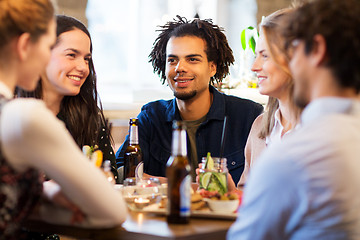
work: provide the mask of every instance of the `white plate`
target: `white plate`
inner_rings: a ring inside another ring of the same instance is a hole
[[[207,208],[203,210],[196,210],[191,212],[191,217],[202,217],[219,219],[223,219],[234,220],[237,218],[237,214],[236,212],[232,213],[226,213],[218,212],[214,212]],[[159,208],[159,204],[152,204],[142,209],[140,212],[148,213],[152,213],[161,215],[165,215],[166,213],[165,208]]]

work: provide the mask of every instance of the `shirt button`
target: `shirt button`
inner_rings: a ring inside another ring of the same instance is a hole
[[[230,165],[234,165],[233,166],[237,163],[234,161],[230,163],[232,164]]]

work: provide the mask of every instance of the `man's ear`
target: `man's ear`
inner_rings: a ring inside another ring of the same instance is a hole
[[[326,59],[327,51],[327,47],[325,38],[322,35],[318,34],[316,36],[315,34],[313,41],[314,41],[313,48],[311,52],[312,57],[311,62],[313,64],[316,66],[319,66],[323,64]]]
[[[208,63],[210,64],[210,69],[212,78],[216,73],[217,71],[217,65],[213,62]]]
[[[29,33],[22,33],[18,38],[16,44],[16,48],[17,54],[20,60],[25,60],[28,56],[31,43],[31,37]]]

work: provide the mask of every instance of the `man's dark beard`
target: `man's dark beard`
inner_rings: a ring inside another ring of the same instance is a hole
[[[187,93],[182,93],[174,92],[174,96],[178,99],[181,100],[188,100],[194,97],[197,93],[197,91],[195,90]]]

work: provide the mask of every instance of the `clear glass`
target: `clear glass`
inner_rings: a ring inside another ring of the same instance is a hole
[[[213,157],[214,163],[214,168],[213,170],[207,169],[205,168],[206,158],[207,157],[203,157],[199,172],[199,187],[200,189],[204,189],[210,191],[216,191],[221,195],[225,194],[228,190],[227,183],[227,177],[228,173],[227,164],[227,159],[225,158],[219,158]]]
[[[104,166],[103,171],[107,179],[110,183],[115,184],[115,179],[113,173],[111,171],[111,165],[110,160],[106,160],[104,163]]]
[[[160,188],[161,186],[159,178],[144,178],[140,180],[136,181],[136,178],[126,178],[124,181],[124,186],[122,189],[122,193],[125,200],[129,209],[135,211],[140,211],[152,204],[159,203],[162,197],[162,194]]]

